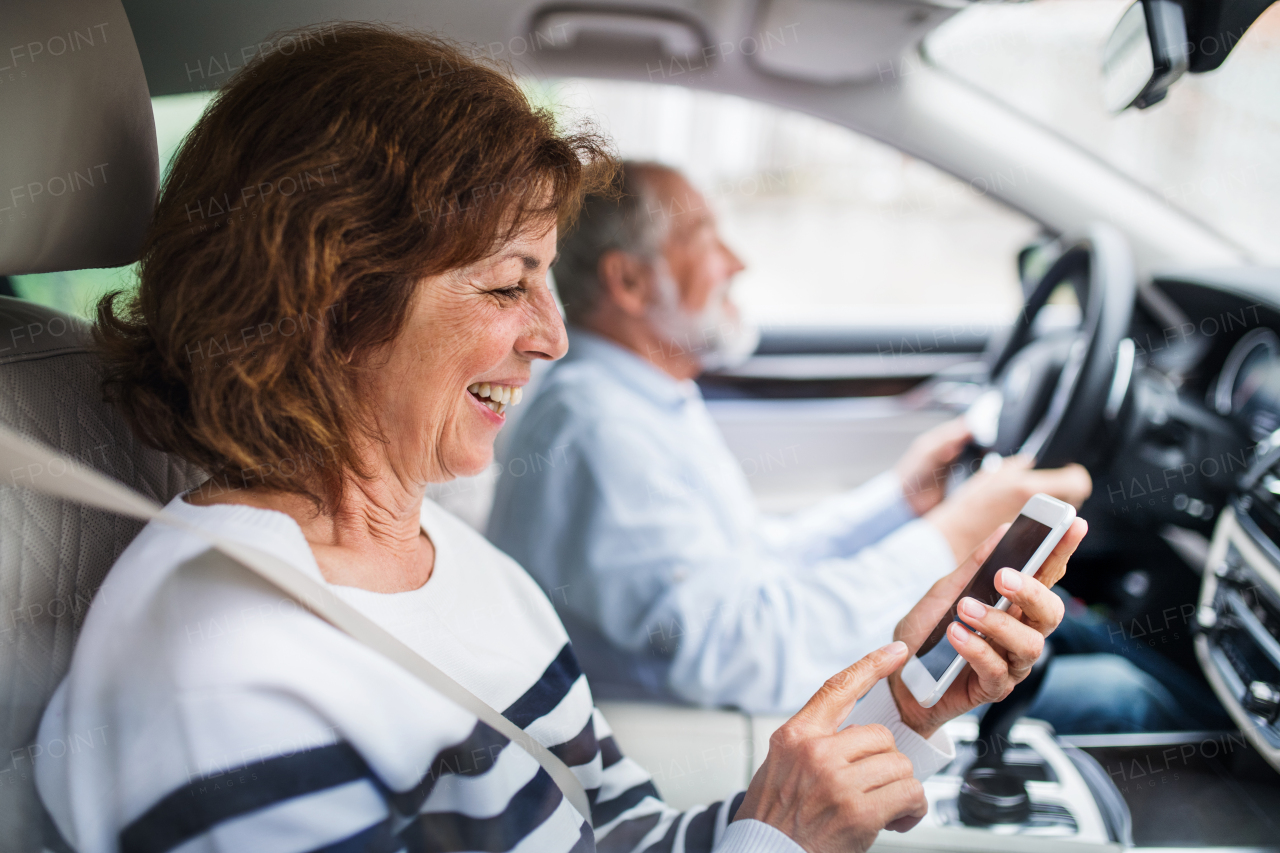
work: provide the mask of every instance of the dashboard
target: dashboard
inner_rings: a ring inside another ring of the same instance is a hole
[[[1214,409],[1221,415],[1232,417],[1253,441],[1262,441],[1280,426],[1280,337],[1268,327],[1258,327],[1248,332],[1233,346],[1212,388]]]
[[[1106,475],[1099,484],[1107,515],[1149,528],[1167,524],[1189,527],[1207,537],[1252,461],[1256,446],[1280,429],[1280,270],[1243,269],[1157,275],[1140,293],[1130,333],[1137,353],[1132,390],[1125,415],[1104,441],[1112,449]]]
[[[1135,321],[1140,350],[1146,340],[1154,367],[1173,376],[1188,388],[1200,391],[1207,409],[1233,420],[1257,442],[1280,426],[1280,303],[1280,269],[1242,268],[1155,276],[1146,294],[1145,309]],[[1158,341],[1151,337],[1151,323],[1161,324]]]
[[[1212,536],[1203,564],[1194,620],[1196,658],[1209,683],[1243,735],[1270,764],[1280,771],[1280,270],[1254,269],[1158,275],[1136,311],[1133,333],[1141,350],[1145,334],[1148,343],[1140,391],[1115,468],[1132,471],[1135,459],[1165,463],[1164,478],[1152,483],[1168,483],[1169,463],[1178,466],[1172,484],[1181,496],[1150,516]]]

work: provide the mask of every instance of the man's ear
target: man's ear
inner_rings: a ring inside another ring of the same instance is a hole
[[[612,250],[602,255],[598,264],[597,274],[602,290],[602,296],[614,304],[625,314],[635,317],[644,316],[650,303],[651,275],[646,265],[632,254],[618,250]]]

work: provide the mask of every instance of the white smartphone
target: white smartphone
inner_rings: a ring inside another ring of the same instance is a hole
[[[902,680],[922,707],[931,707],[936,704],[966,664],[948,639],[947,630],[952,622],[960,622],[962,630],[972,630],[956,615],[959,599],[970,597],[1003,611],[1008,609],[1010,601],[996,592],[993,578],[1004,567],[1016,569],[1029,576],[1037,571],[1071,525],[1077,514],[1071,505],[1044,494],[1035,494],[1024,506],[1016,519],[943,618],[932,631],[919,650],[907,662],[903,670]]]

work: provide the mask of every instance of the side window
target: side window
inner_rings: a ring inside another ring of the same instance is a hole
[[[17,276],[12,277],[11,284],[16,296],[83,317],[91,317],[96,300],[108,291],[133,288],[137,282],[136,264],[123,267],[95,269]],[[213,94],[209,92],[152,98],[163,181],[173,156],[182,140],[194,125]]]
[[[613,139],[623,157],[661,161],[681,169],[699,186],[720,218],[723,235],[748,266],[735,287],[738,303],[761,322],[831,324],[891,320],[921,322],[954,321],[958,314],[977,319],[1009,316],[1021,302],[1014,257],[1038,232],[1037,224],[991,198],[989,186],[964,183],[921,161],[843,127],[813,117],[734,97],[662,85],[574,79],[525,83],[532,98],[555,109],[566,121],[588,118]],[[14,277],[12,284],[18,296],[88,317],[97,298],[108,290],[134,286],[135,266]],[[178,145],[207,105],[211,92],[153,98],[159,146],[164,173]]]
[[[841,126],[798,113],[735,97],[661,85],[575,79],[525,83],[532,99],[553,108],[564,120],[589,119],[614,140],[623,157],[661,161],[681,169],[703,191],[719,218],[724,238],[748,266],[737,282],[735,299],[761,323],[860,323],[881,319],[914,322],[955,321],[958,316],[1005,319],[1021,305],[1015,255],[1039,230],[1038,224],[995,200],[983,182],[965,183],[923,162]]]

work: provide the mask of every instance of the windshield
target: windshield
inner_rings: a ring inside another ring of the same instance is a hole
[[[1219,69],[1203,74],[1187,74],[1174,84],[1165,100],[1146,110],[1130,109],[1117,116],[1104,109],[1101,70],[1102,47],[1130,0],[1039,0],[1033,3],[975,4],[943,25],[925,43],[930,61],[1057,131],[1246,250],[1259,263],[1280,263],[1280,241],[1275,228],[1280,219],[1280,70],[1280,3],[1272,7],[1248,29]]]

